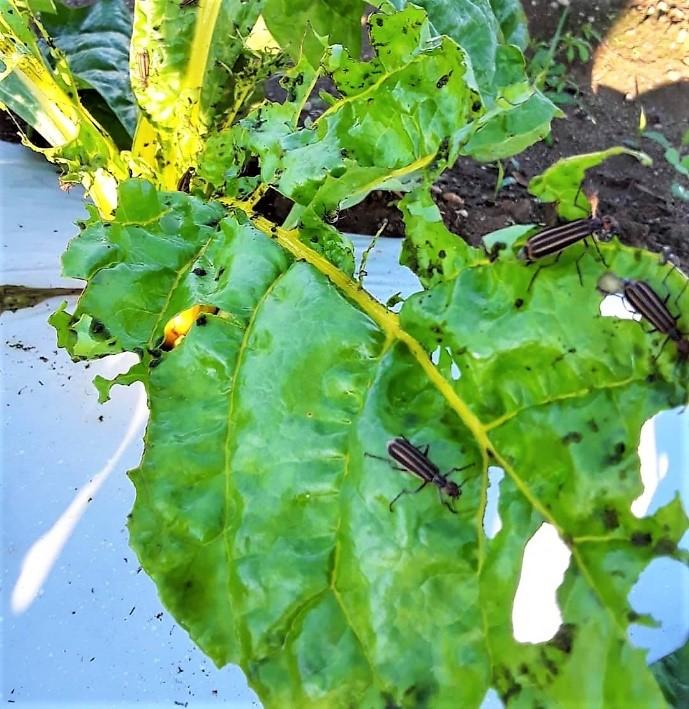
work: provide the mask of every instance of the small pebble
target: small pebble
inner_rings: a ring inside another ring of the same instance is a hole
[[[464,204],[463,198],[455,193],[450,191],[442,192],[442,198],[445,202],[454,207],[458,207]]]

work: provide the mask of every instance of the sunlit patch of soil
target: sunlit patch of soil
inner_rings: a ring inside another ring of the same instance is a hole
[[[590,86],[595,93],[600,85],[616,90],[631,99],[641,94],[666,85],[689,80],[689,0],[630,0],[626,9],[622,12],[595,52]]]

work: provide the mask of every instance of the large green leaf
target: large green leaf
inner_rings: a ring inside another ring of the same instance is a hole
[[[124,183],[116,217],[108,227],[93,220],[71,245],[64,260],[68,273],[90,280],[72,321],[58,323],[62,336],[90,316],[123,348],[141,354],[151,413],[142,465],[131,474],[138,493],[130,521],[131,542],[169,610],[215,663],[239,662],[266,706],[477,706],[492,685],[510,705],[662,706],[663,696],[639,651],[625,637],[632,615],[626,596],[642,569],[657,555],[687,560],[676,545],[688,526],[678,498],[649,518],[634,518],[629,506],[642,490],[636,451],[642,423],[657,411],[687,401],[686,372],[678,376],[672,347],[654,361],[660,338],[647,335],[638,323],[600,317],[596,279],[605,268],[591,256],[580,263],[585,286],[580,285],[570,254],[542,272],[529,290],[532,269],[504,250],[494,264],[460,241],[444,241],[424,193],[408,198],[406,209],[420,233],[425,218],[432,226],[426,243],[415,244],[420,258],[454,264],[426,290],[405,302],[400,321],[292,233],[236,209],[227,212],[181,193],[159,194],[144,182]],[[550,643],[520,644],[513,638],[511,616],[525,544],[544,521],[552,524],[573,555],[558,596],[564,624]],[[392,513],[387,502],[412,481],[372,455],[384,456],[386,440],[402,434],[430,448],[441,469],[472,463],[477,476],[466,484],[457,515],[450,514],[431,489],[400,500]],[[613,271],[659,284],[662,274],[655,258],[612,243],[601,247]],[[218,307],[218,315],[203,314],[178,346],[168,353],[158,349],[164,324],[172,314],[198,303]],[[503,530],[489,540],[482,529],[490,464],[504,469],[499,506]],[[674,271],[666,281],[673,292],[685,279]],[[439,346],[445,354],[436,368],[427,356]]]
[[[80,88],[88,87],[101,94],[114,114],[132,137],[137,119],[137,110],[131,90],[128,64],[132,22],[132,13],[125,0],[102,0],[96,4],[77,8],[59,5],[56,14],[44,14],[43,21],[58,48],[67,56],[72,73],[80,80]]]

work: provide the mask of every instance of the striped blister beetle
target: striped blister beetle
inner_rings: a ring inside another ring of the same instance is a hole
[[[618,228],[616,220],[610,216],[596,217],[598,202],[597,197],[593,195],[589,197],[592,207],[592,216],[562,225],[547,228],[528,238],[518,255],[527,265],[555,255],[557,262],[565,249],[581,240],[588,247],[587,237],[593,237],[593,242],[602,263],[607,265],[597,244],[596,237],[602,240],[608,240]],[[579,266],[579,262],[584,254],[581,254],[575,263],[580,282],[583,286],[583,280]],[[530,290],[536,277],[544,265],[540,264],[530,281],[527,290]]]
[[[461,471],[473,466],[473,463],[460,467],[455,467],[443,474],[437,465],[430,460],[428,456],[429,444],[422,451],[403,436],[399,436],[389,441],[387,445],[388,454],[398,465],[395,469],[412,474],[422,481],[421,485],[414,490],[403,489],[388,505],[391,512],[396,501],[404,494],[416,494],[429,484],[436,485],[441,502],[453,513],[458,513],[451,503],[458,499],[462,493],[462,486],[467,480],[457,483],[448,479],[451,473]],[[365,456],[389,462],[387,458],[365,452]],[[450,501],[444,499],[443,494],[450,498]]]
[[[601,277],[598,284],[598,289],[605,294],[620,293],[633,309],[654,327],[649,332],[660,332],[666,336],[658,353],[653,359],[657,360],[669,340],[675,341],[677,347],[679,362],[689,360],[689,341],[686,334],[681,332],[678,326],[679,315],[673,315],[668,308],[667,303],[670,297],[669,292],[663,300],[649,284],[644,281],[629,279],[622,279],[613,274],[608,272]],[[686,285],[675,299],[675,305],[686,288]]]

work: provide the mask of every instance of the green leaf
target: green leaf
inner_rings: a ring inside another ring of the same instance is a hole
[[[653,162],[647,154],[621,146],[617,146],[601,151],[573,156],[561,159],[556,162],[543,173],[533,178],[529,183],[529,192],[544,202],[556,202],[558,214],[565,219],[576,219],[590,214],[590,207],[588,199],[581,188],[587,170],[598,165],[608,158],[619,155],[628,155],[637,159],[645,166],[650,166]]]
[[[689,201],[689,189],[683,185],[676,182],[673,182],[671,186],[671,193],[673,197],[680,199],[684,201]]]
[[[90,281],[76,308],[82,318],[106,316],[105,325],[123,348],[141,353],[151,413],[142,464],[130,474],[138,492],[129,525],[132,544],[167,608],[216,664],[239,663],[265,706],[479,706],[489,687],[521,705],[662,706],[663,697],[640,651],[629,646],[629,591],[648,562],[658,556],[687,560],[677,545],[689,524],[678,500],[639,520],[629,510],[642,488],[636,451],[642,424],[656,412],[687,401],[686,375],[677,376],[676,353],[670,345],[656,358],[661,336],[649,336],[637,322],[601,317],[596,281],[606,268],[659,286],[667,273],[653,256],[614,243],[601,245],[608,267],[591,256],[580,261],[584,287],[574,269],[575,247],[528,286],[534,271],[505,249],[494,263],[458,239],[449,242],[426,192],[404,200],[418,262],[433,263],[443,245],[443,278],[431,278],[428,289],[406,300],[399,320],[290,232],[238,210],[224,211],[182,193],[160,194],[139,180],[121,186],[117,216],[108,228],[91,222],[69,248],[69,271]],[[524,546],[544,521],[552,524],[573,553],[558,599],[564,623],[551,642],[521,645],[512,637],[512,606],[521,571]],[[457,515],[450,514],[431,489],[400,499],[390,513],[389,500],[414,482],[384,462],[386,440],[403,434],[429,451],[441,470],[472,463],[477,476],[466,483]],[[220,310],[200,317],[174,350],[154,352],[161,328],[170,315],[202,302]],[[488,464],[505,470],[498,506],[504,529],[490,540],[483,533]],[[687,281],[673,270],[666,283],[674,293]],[[445,352],[436,369],[427,355],[439,347]],[[677,326],[685,331],[688,313],[682,313]]]
[[[351,51],[355,56],[359,56],[361,45],[361,19],[364,9],[364,3],[360,0],[266,0],[263,10],[263,16],[270,31],[280,45],[294,57],[299,57],[303,38],[309,28],[322,37],[328,37],[330,44],[341,44]]]
[[[663,692],[668,703],[673,707],[681,707],[689,705],[689,643],[685,643],[681,648],[652,664],[651,668]]]
[[[664,158],[674,167],[676,171],[685,176],[689,177],[689,165],[684,163],[689,163],[689,159],[681,160],[679,151],[675,148],[670,148],[665,151]]]
[[[498,245],[505,247],[512,247],[516,242],[524,237],[537,227],[533,224],[516,224],[495,231],[483,236],[482,241],[486,249],[490,251]]]
[[[416,273],[423,285],[427,288],[441,282],[455,278],[463,268],[483,260],[485,255],[471,247],[458,236],[449,232],[444,225],[442,217],[429,192],[425,188],[405,196],[398,206],[404,217],[406,237],[403,246],[400,262]],[[431,250],[429,244],[434,245]]]
[[[505,108],[501,106],[479,119],[479,127],[463,149],[462,153],[482,162],[488,162],[509,157],[520,152],[549,134],[551,120],[563,114],[551,101],[539,92],[532,95],[514,107]]]
[[[132,13],[125,0],[102,0],[96,4],[77,8],[59,4],[56,14],[44,16],[44,24],[59,49],[67,56],[72,73],[80,80],[80,88],[90,88],[102,95],[113,113],[129,134],[133,136],[137,118],[137,110],[131,89],[128,65],[132,23]]]
[[[666,149],[672,148],[671,144],[665,136],[665,135],[657,131],[650,130],[643,133],[643,137],[650,139],[657,143]]]
[[[491,6],[500,26],[505,42],[518,46],[523,52],[529,44],[529,39],[527,18],[520,0],[490,0]]]
[[[99,393],[98,400],[100,404],[105,403],[110,400],[110,392],[113,386],[117,385],[128,386],[135,382],[144,381],[148,373],[148,370],[143,361],[135,364],[126,372],[120,374],[110,380],[98,375],[94,378],[93,383]]]

